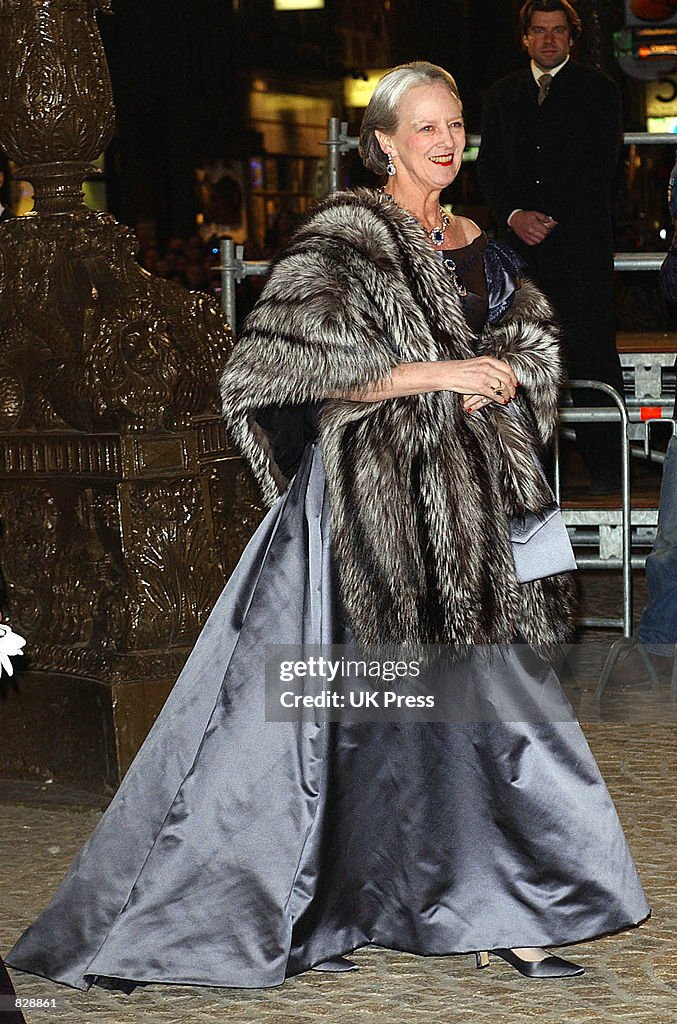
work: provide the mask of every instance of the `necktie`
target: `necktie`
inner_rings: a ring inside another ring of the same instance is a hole
[[[538,79],[539,90],[537,100],[539,106],[543,103],[547,96],[552,82],[553,77],[550,73],[545,73]]]

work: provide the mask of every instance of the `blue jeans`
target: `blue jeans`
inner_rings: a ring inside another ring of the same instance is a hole
[[[677,645],[677,437],[673,437],[669,443],[664,464],[659,506],[658,529],[654,547],[646,562],[646,573],[649,595],[649,600],[640,620],[639,631],[639,640],[652,653],[667,655],[674,652],[666,650],[666,645]]]

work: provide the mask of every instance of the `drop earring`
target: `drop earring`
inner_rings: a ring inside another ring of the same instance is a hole
[[[386,169],[388,176],[393,176],[397,173],[397,169],[393,161],[391,153],[387,153],[387,165]]]

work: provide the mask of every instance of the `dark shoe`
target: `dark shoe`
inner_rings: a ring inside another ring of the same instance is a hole
[[[649,658],[658,677],[661,682],[670,682],[672,679],[674,664],[674,647],[671,647],[671,653],[667,656],[660,654],[649,652]]]
[[[508,963],[524,976],[531,979],[553,979],[580,976],[585,973],[584,967],[554,955],[548,955],[540,961],[531,961],[522,959],[510,949],[495,949],[490,952]],[[479,969],[489,966],[489,952],[477,952],[476,957],[476,964]]]
[[[620,656],[613,668],[607,685],[621,687],[640,687],[645,688],[651,685],[651,681],[647,667],[643,660],[637,647],[632,647]]]
[[[629,648],[625,654],[621,656],[612,671],[609,680],[610,686],[646,688],[651,687],[654,683],[647,664],[641,654],[639,646]],[[645,652],[660,682],[669,682],[672,677],[674,661],[674,656],[665,656],[656,654],[652,652]],[[675,648],[670,647],[671,654]]]
[[[343,956],[336,956],[328,959],[312,967],[312,971],[323,973],[341,973],[358,970],[358,965]]]
[[[110,991],[120,991],[126,994],[130,994],[138,987],[145,987],[144,983],[132,981],[133,980],[104,976],[97,976],[94,982],[97,986]]]

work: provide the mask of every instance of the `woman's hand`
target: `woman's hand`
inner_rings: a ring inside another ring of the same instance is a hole
[[[492,402],[506,404],[515,397],[518,383],[514,372],[508,363],[490,356],[484,356],[465,360],[440,362],[439,367],[444,368],[442,376],[447,378],[448,383],[444,390],[451,390],[462,394],[464,398],[464,408],[468,413],[484,407]]]
[[[480,395],[464,395],[464,400],[463,407],[465,412],[470,413],[480,410],[491,404],[493,400]],[[501,404],[507,404],[501,400]]]
[[[444,360],[432,362],[402,363],[395,367],[388,378],[349,394],[333,394],[327,397],[369,402],[439,391],[453,391],[464,396],[464,408],[470,411],[493,402],[504,404],[514,398],[518,384],[514,372],[508,363],[490,356],[483,356],[462,360]]]

